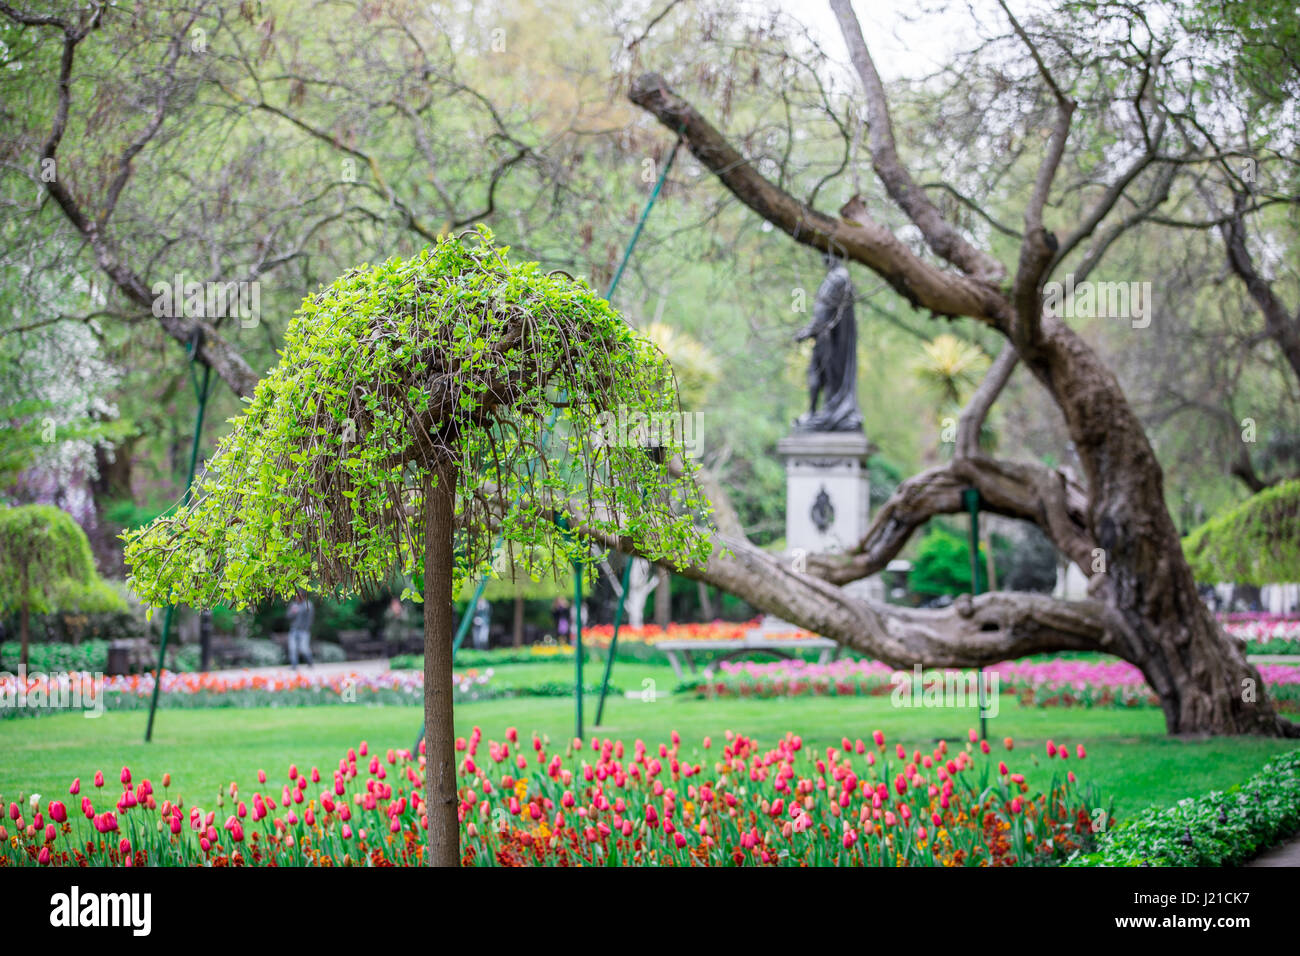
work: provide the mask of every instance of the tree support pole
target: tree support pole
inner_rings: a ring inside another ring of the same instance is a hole
[[[969,543],[970,550],[971,592],[973,596],[981,593],[978,570],[979,520],[980,496],[976,488],[966,488],[962,494],[970,516]],[[979,710],[980,736],[981,740],[987,740],[987,728],[984,672],[982,667],[977,670],[977,695]]]
[[[607,654],[596,716],[594,722],[594,726],[600,726],[603,718],[603,713],[613,665],[615,658],[619,633],[622,621],[627,594],[629,589],[632,566],[635,559],[628,555],[621,581],[621,588],[614,618],[612,639]]]
[[[574,561],[574,642],[575,664],[575,737],[579,739],[583,738],[583,657],[582,626],[583,574],[581,564]]]
[[[181,500],[181,507],[188,502],[194,481],[202,429],[209,391],[211,368],[204,362],[201,387],[195,375],[193,367],[201,341],[201,334],[190,345],[190,372],[198,404],[186,488]],[[174,605],[168,605],[165,612],[159,654],[144,740],[151,743],[152,731],[160,692],[161,678],[174,615]]]

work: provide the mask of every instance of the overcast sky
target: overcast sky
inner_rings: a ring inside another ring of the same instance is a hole
[[[966,2],[949,2],[945,0],[854,0],[853,5],[877,68],[886,82],[904,76],[918,76],[931,73],[951,50],[968,47],[972,20],[970,9],[976,9],[985,19],[1002,16],[994,0],[970,0]],[[846,64],[848,59],[837,21],[828,0],[763,0],[778,7],[807,27],[831,57]]]

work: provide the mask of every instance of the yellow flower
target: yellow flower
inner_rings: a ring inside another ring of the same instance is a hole
[[[528,784],[526,779],[520,779],[515,783],[514,792],[516,797],[521,801],[526,798]]]

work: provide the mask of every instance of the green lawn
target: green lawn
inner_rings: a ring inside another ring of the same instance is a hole
[[[109,713],[95,720],[76,714],[0,721],[0,793],[6,801],[36,790],[47,798],[64,793],[75,775],[88,787],[95,770],[103,770],[113,788],[123,763],[129,765],[136,779],[149,776],[156,784],[164,771],[172,773],[172,792],[209,805],[217,789],[236,779],[246,792],[256,787],[257,769],[282,782],[289,763],[330,771],[347,749],[365,738],[374,751],[411,746],[421,718],[416,707],[348,706],[160,711],[152,745],[143,744],[144,712]],[[1114,796],[1120,814],[1242,781],[1275,754],[1294,748],[1296,742],[1243,738],[1190,741],[1167,739],[1158,710],[1022,709],[1005,697],[1000,715],[989,723],[998,750],[1002,736],[1012,735],[1017,741],[1016,768],[1023,769],[1030,758],[1041,761],[1045,739],[1087,746],[1088,760],[1067,765]],[[719,742],[726,729],[742,731],[768,744],[789,729],[801,733],[807,746],[837,745],[841,736],[866,738],[876,727],[910,747],[930,748],[937,736],[961,737],[976,723],[974,710],[893,708],[888,697],[709,702],[672,698],[650,702],[620,698],[610,701],[600,735],[657,744],[676,728],[687,745],[696,745],[706,733]],[[479,724],[488,738],[502,739],[506,726],[517,726],[522,736],[537,731],[561,740],[573,732],[573,700],[562,698],[534,698],[472,703],[458,708],[458,731],[463,734]],[[627,689],[639,689],[643,670],[658,680],[665,668],[618,665],[615,678]],[[509,678],[520,683],[538,677],[521,670],[555,666],[529,664]],[[586,698],[587,721],[595,715],[595,697]],[[599,681],[599,670],[591,668],[589,682]]]

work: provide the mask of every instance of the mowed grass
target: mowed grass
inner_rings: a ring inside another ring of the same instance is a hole
[[[418,707],[353,705],[310,707],[159,711],[152,744],[144,744],[145,712],[109,713],[91,720],[77,713],[0,721],[0,796],[6,801],[37,791],[46,799],[65,794],[72,779],[80,776],[86,793],[96,770],[102,770],[114,795],[122,765],[130,766],[135,780],[148,777],[158,786],[164,772],[172,773],[171,793],[183,795],[188,803],[212,807],[216,792],[236,780],[246,795],[257,789],[257,770],[264,769],[277,790],[292,762],[304,770],[317,765],[326,778],[349,747],[367,740],[372,753],[412,746],[422,718]],[[1072,769],[1113,798],[1119,815],[1243,781],[1274,755],[1295,748],[1295,741],[1252,738],[1169,739],[1158,710],[1023,709],[1004,695],[999,715],[988,723],[995,755],[1003,753],[1002,737],[1013,736],[1016,750],[1006,759],[1014,768],[1046,783],[1045,740],[1087,747],[1087,760],[1053,761],[1052,770]],[[965,742],[968,729],[979,725],[976,710],[895,708],[887,696],[709,701],[670,697],[651,702],[620,697],[609,700],[603,726],[592,728],[597,698],[585,698],[586,734],[659,744],[675,729],[683,737],[683,751],[698,750],[703,736],[712,736],[716,755],[728,729],[750,735],[769,746],[788,730],[801,734],[806,747],[839,746],[841,737],[868,739],[875,728],[909,749],[930,750],[939,736]],[[564,742],[575,730],[572,698],[534,698],[470,703],[457,708],[457,734],[466,735],[477,724],[488,739],[503,739],[506,727],[517,727],[526,748],[533,732]],[[614,680],[628,690],[641,690],[640,680],[651,675],[661,692],[674,686],[664,669],[618,664]],[[585,676],[588,683],[599,682],[599,668],[591,667]],[[510,682],[539,677],[519,671]],[[497,669],[503,681],[512,666]]]

